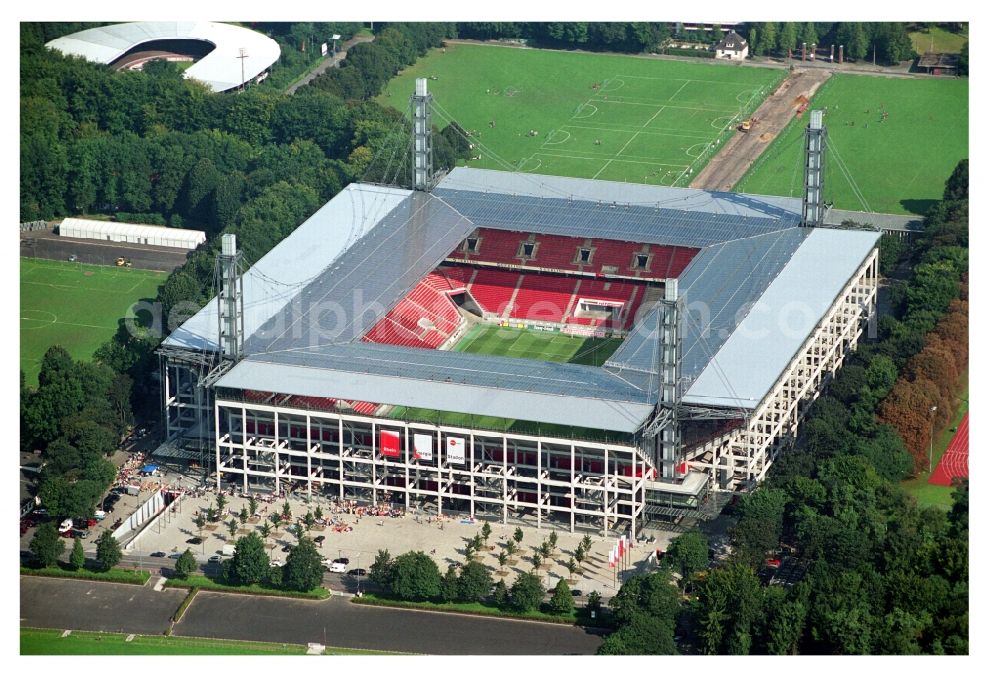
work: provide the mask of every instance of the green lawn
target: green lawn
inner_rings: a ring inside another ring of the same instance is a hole
[[[127,641],[127,635],[123,634],[74,631],[63,639],[61,630],[22,628],[20,632],[20,654],[25,655],[305,655],[307,650],[305,645],[206,639],[173,636],[145,635],[135,635],[131,641]],[[383,654],[376,651],[353,650],[327,647],[325,655],[356,655]]]
[[[405,111],[417,77],[436,77],[428,83],[436,105],[434,124],[442,128],[454,118],[486,148],[472,151],[483,159],[469,161],[470,166],[557,175],[665,185],[686,185],[732,132],[732,123],[750,113],[785,76],[785,71],[763,68],[726,66],[614,55],[468,45],[459,45],[433,50],[390,82],[380,101]]]
[[[76,359],[90,359],[97,348],[116,333],[119,319],[132,316],[131,304],[143,299],[155,300],[158,286],[167,278],[165,273],[142,270],[27,258],[20,258],[20,368],[24,370],[28,384],[36,385],[40,362],[46,350],[53,345],[61,345]]]
[[[919,54],[930,53],[958,53],[964,44],[968,43],[968,33],[952,33],[934,25],[928,32],[911,32],[909,36],[914,49]]]
[[[601,366],[623,341],[616,338],[588,338],[528,329],[506,328],[482,324],[475,326],[454,346],[457,351],[496,356],[507,356],[563,363],[570,363]],[[407,407],[397,407],[388,415],[394,418],[448,425],[553,436],[599,439],[626,442],[625,436],[608,432],[477,415]]]
[[[922,472],[913,478],[900,482],[904,492],[915,497],[921,506],[937,506],[949,510],[953,504],[951,487],[934,485],[927,482],[931,472]],[[956,432],[951,430],[957,428],[968,411],[968,371],[963,376],[964,393],[962,395],[962,402],[951,421],[940,429],[935,436],[932,457],[932,468],[936,467]]]
[[[812,108],[826,108],[825,120],[828,130],[828,144],[825,196],[836,208],[891,213],[923,214],[942,194],[944,184],[959,160],[968,157],[968,79],[911,79],[837,74],[826,83],[813,100]],[[801,197],[803,182],[802,175],[803,131],[810,115],[804,114],[785,129],[751,168],[735,189],[740,192]],[[883,106],[889,117],[881,121]]]

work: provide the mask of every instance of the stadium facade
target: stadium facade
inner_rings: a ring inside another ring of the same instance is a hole
[[[159,453],[209,466],[218,486],[234,485],[243,491],[287,492],[497,518],[563,522],[572,528],[637,532],[651,519],[672,518],[698,506],[710,491],[748,491],[765,478],[777,455],[795,436],[803,414],[875,317],[879,232],[803,227],[801,200],[459,168],[425,191],[352,183],[241,275],[235,243],[227,238],[220,261],[218,297],[173,331],[160,348],[167,442]],[[534,332],[624,338],[615,353],[599,366],[463,353],[451,349],[469,330],[484,323]]]

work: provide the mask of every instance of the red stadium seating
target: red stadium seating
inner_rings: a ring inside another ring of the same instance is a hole
[[[422,348],[435,349],[445,342],[461,323],[461,317],[455,305],[439,290],[435,290],[434,285],[448,284],[443,274],[431,273],[436,278],[432,281],[423,280],[361,339],[367,342],[372,342]],[[421,326],[421,319],[430,320],[434,325],[433,329]]]
[[[514,296],[520,273],[488,269],[478,269],[476,273],[473,283],[468,286],[470,292],[484,311],[499,315],[503,315],[506,308]]]
[[[511,312],[511,317],[552,322],[561,322],[574,295],[574,289],[581,280],[575,278],[557,277],[550,277],[538,275],[524,275],[523,281],[515,302],[514,308]]]

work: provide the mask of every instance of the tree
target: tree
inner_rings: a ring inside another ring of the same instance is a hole
[[[244,585],[256,584],[265,579],[270,565],[269,558],[265,550],[263,541],[257,533],[253,532],[248,535],[242,537],[237,541],[232,561],[231,572],[232,580],[235,584]]]
[[[573,558],[577,564],[582,564],[586,556],[586,551],[581,542],[577,547],[573,554]]]
[[[206,517],[209,521],[214,522],[218,522],[221,517],[221,513],[217,509],[209,507],[206,511]]]
[[[508,557],[513,556],[517,550],[517,543],[512,539],[506,541],[503,547],[506,551]]]
[[[249,518],[249,514],[247,508],[243,507],[239,514],[239,520],[241,525],[245,526]]]
[[[391,584],[393,573],[394,562],[388,550],[380,549],[377,553],[375,558],[369,570],[369,580],[377,584],[387,586]]]
[[[485,565],[478,561],[474,561],[463,566],[458,579],[458,599],[465,601],[478,601],[488,594],[492,585],[492,581],[489,571]]]
[[[590,553],[593,543],[592,537],[588,534],[583,537],[579,545],[582,546],[584,553]]]
[[[501,550],[498,555],[498,563],[500,567],[502,572],[504,571],[508,562],[508,556],[507,551]]]
[[[250,515],[256,515],[258,510],[259,505],[257,500],[252,494],[248,500],[249,509]]]
[[[298,543],[292,547],[288,555],[284,569],[283,581],[286,588],[295,591],[308,592],[322,584],[324,569],[322,563],[322,559],[313,542],[307,539],[300,539]]]
[[[754,566],[761,564],[767,553],[778,547],[783,521],[784,509],[788,496],[781,490],[762,487],[743,499],[739,506],[739,520],[732,530],[732,539],[738,550],[739,555]]]
[[[70,556],[69,563],[74,570],[83,568],[86,561],[81,538],[74,538],[73,548]]]
[[[282,521],[282,517],[276,512],[272,512],[268,518],[272,525],[276,532]]]
[[[481,532],[482,538],[484,542],[488,541],[491,533],[491,528],[489,523],[484,523],[482,527]]]
[[[656,618],[647,613],[639,613],[629,622],[621,627],[607,638],[598,650],[598,655],[668,655],[677,654],[677,649],[674,641],[672,628],[667,626]]]
[[[538,569],[542,566],[542,558],[539,553],[535,553],[531,558],[532,569],[537,573]]]
[[[538,576],[526,573],[520,573],[510,589],[509,598],[509,604],[512,609],[519,612],[527,612],[539,610],[545,591]]]
[[[281,517],[285,520],[290,520],[292,516],[292,512],[291,507],[287,499],[283,504],[282,508]]]
[[[556,585],[555,590],[549,604],[552,614],[569,614],[574,608],[573,599],[568,585],[565,579],[560,578],[559,582]]]
[[[29,549],[39,564],[43,567],[52,567],[65,550],[65,544],[53,523],[43,523],[38,528],[29,545]]]
[[[788,21],[782,23],[778,39],[778,46],[783,56],[788,54],[789,51],[794,52],[798,46],[798,28],[796,23]]]
[[[319,505],[317,505],[313,513],[314,516],[316,520],[319,520],[323,518],[323,511]]]
[[[197,569],[197,563],[190,549],[188,547],[175,562],[175,572],[181,579],[185,578]]]
[[[962,159],[956,166],[946,183],[943,200],[961,200],[968,199],[969,183],[969,170],[968,159]]]
[[[593,591],[588,594],[587,601],[587,609],[596,612],[601,609],[601,598],[600,593],[596,591]]]
[[[575,558],[571,558],[566,561],[565,565],[569,573],[571,580],[577,569],[577,562]]]
[[[110,530],[105,530],[101,535],[97,541],[96,560],[102,569],[106,571],[118,564],[122,557],[122,553],[120,545]]]
[[[519,548],[524,536],[523,530],[519,527],[516,527],[513,535],[513,539],[517,544],[518,548]]]
[[[390,586],[395,595],[406,600],[430,600],[440,595],[441,575],[436,563],[426,553],[410,551],[396,558],[393,568]]]
[[[227,500],[224,494],[220,493],[217,495],[216,502],[218,512],[223,512],[227,503]]]
[[[463,554],[467,563],[471,562],[475,560],[476,550],[474,542],[470,540],[466,545],[463,550]]]
[[[548,543],[550,548],[550,552],[554,550],[556,546],[558,541],[558,537],[556,531],[551,531],[548,537]]]
[[[231,538],[235,537],[235,535],[239,525],[236,519],[231,519],[226,525],[229,532]]]
[[[311,529],[315,522],[315,518],[312,512],[306,512],[303,518],[303,523],[306,529]]]
[[[509,600],[509,593],[505,583],[502,579],[494,585],[493,598],[494,602],[498,608],[503,609],[507,607]]]
[[[484,541],[481,535],[477,533],[472,539],[471,544],[474,551],[478,552],[482,550],[484,546]]]
[[[455,601],[459,598],[459,579],[454,567],[449,567],[448,572],[442,577],[440,593],[442,601],[446,603],[451,603]]]
[[[707,569],[709,560],[708,551],[708,539],[704,534],[698,531],[689,531],[684,533],[671,542],[665,553],[661,565],[681,574],[681,584],[686,586],[697,572]]]
[[[293,535],[297,539],[302,540],[305,535],[305,530],[301,522],[297,522],[292,525],[290,529]]]
[[[260,531],[261,533],[261,537],[266,540],[270,536],[271,532],[271,524],[265,521],[261,527]]]
[[[758,43],[756,51],[763,55],[769,54],[775,47],[777,43],[777,38],[774,24],[770,22],[766,22],[761,25]]]

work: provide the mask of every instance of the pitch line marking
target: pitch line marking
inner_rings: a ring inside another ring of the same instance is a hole
[[[668,100],[668,102],[672,101],[691,81],[689,80],[685,80],[685,81],[674,93]]]
[[[708,134],[684,133],[663,128],[655,127],[650,130],[639,127],[640,132],[648,135],[676,137],[686,137],[706,141],[715,139],[716,135]],[[580,129],[622,134],[635,132],[636,128],[626,129],[607,127],[575,125],[564,125],[562,129]]]
[[[691,165],[646,161],[648,160],[635,159],[630,156],[623,156],[625,157],[611,158],[616,161],[628,163],[649,165],[670,168],[681,168],[686,169]],[[549,153],[543,153],[539,152],[534,154],[530,159],[536,159],[535,155],[543,157],[550,157],[558,159],[570,159],[594,161],[599,161],[605,159],[604,157],[593,157],[573,155],[560,155]]]
[[[739,86],[745,89],[748,85],[753,86],[751,83],[746,83],[727,81],[718,81],[699,79],[687,79],[688,82],[696,82],[721,86]],[[666,82],[682,80],[686,78],[663,78],[648,76],[624,75],[617,75],[614,77],[621,78],[648,79],[662,81]],[[761,84],[758,89],[763,86]]]

